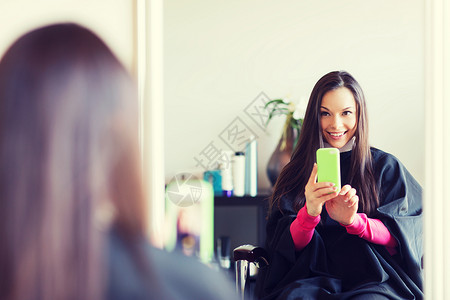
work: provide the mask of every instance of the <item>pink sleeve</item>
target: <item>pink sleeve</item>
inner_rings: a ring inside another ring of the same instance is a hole
[[[378,219],[368,218],[366,214],[362,213],[358,213],[355,218],[352,224],[344,226],[349,234],[357,235],[362,238],[372,243],[381,245],[385,246],[390,254],[393,255],[397,252],[396,248],[398,245],[397,241],[391,234],[384,224]]]
[[[291,223],[290,227],[290,231],[295,247],[296,251],[302,250],[311,240],[314,233],[315,226],[320,222],[320,215],[315,217],[311,216],[307,213],[306,205],[298,212],[296,219]]]

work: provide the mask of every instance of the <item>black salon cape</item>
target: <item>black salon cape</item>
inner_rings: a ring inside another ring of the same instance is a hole
[[[293,197],[286,197],[281,202],[282,213],[274,206],[267,227],[267,246],[271,262],[270,266],[261,273],[257,285],[257,294],[266,299],[350,299],[356,295],[365,298],[367,294],[383,295],[389,299],[422,299],[422,259],[423,255],[422,236],[422,220],[421,187],[396,157],[377,149],[371,148],[374,162],[375,176],[380,193],[380,205],[375,215],[369,217],[380,219],[398,241],[398,253],[392,257],[383,246],[373,244],[355,235],[348,234],[345,228],[329,217],[324,206],[321,217],[321,221],[317,226],[311,241],[302,251],[295,251],[290,231],[290,225],[297,215],[293,207]],[[341,153],[341,177],[342,185],[347,185],[352,151]]]

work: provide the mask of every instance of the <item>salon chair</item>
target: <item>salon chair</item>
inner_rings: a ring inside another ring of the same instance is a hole
[[[266,250],[262,248],[251,245],[243,245],[238,247],[233,250],[233,255],[235,263],[236,279],[236,290],[243,300],[249,295],[253,296],[254,291],[250,291],[250,286],[249,281],[251,280],[255,281],[258,273],[260,269],[266,268],[269,264],[268,254]],[[252,272],[252,265],[256,267],[256,272]]]

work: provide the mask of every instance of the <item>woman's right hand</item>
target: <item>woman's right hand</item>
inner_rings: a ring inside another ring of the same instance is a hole
[[[305,191],[306,205],[307,211],[310,216],[317,216],[321,214],[324,203],[336,197],[339,192],[333,183],[327,182],[317,182],[317,164],[315,163],[312,170],[310,177],[305,187]]]

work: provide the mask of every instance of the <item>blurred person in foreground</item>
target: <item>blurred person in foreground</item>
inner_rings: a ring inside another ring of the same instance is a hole
[[[37,29],[22,36],[9,48],[0,63],[0,299],[234,299],[236,295],[226,278],[194,260],[154,249],[148,245],[145,236],[145,202],[141,179],[138,143],[138,111],[135,85],[126,70],[102,40],[91,31],[76,24],[56,24]]]

